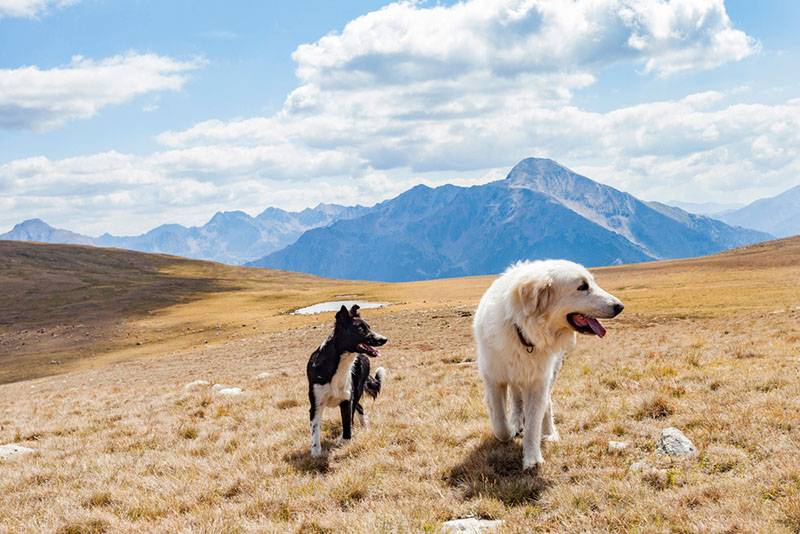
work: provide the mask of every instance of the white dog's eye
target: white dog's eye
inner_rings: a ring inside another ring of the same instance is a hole
[[[582,284],[578,287],[578,291],[587,291],[589,290],[589,286],[588,282],[584,280]]]

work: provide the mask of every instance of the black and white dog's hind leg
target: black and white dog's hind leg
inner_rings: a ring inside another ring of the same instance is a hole
[[[376,370],[374,378],[369,375],[370,368],[369,361],[367,360],[363,369],[359,382],[359,386],[353,406],[353,413],[358,415],[360,424],[366,428],[368,425],[368,419],[360,402],[361,395],[365,393],[375,399],[380,392],[382,384],[385,379],[386,373],[384,367],[380,367]]]

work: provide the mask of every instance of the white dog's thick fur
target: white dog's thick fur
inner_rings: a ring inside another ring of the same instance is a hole
[[[560,260],[515,263],[491,285],[481,299],[474,320],[473,327],[477,348],[478,369],[485,385],[487,406],[494,435],[503,442],[523,431],[523,469],[533,468],[542,463],[541,439],[558,440],[559,436],[554,424],[551,397],[552,386],[565,354],[576,345],[576,330],[601,336],[606,333],[595,319],[613,317],[622,311],[623,305],[619,300],[599,287],[590,272],[576,263]],[[506,415],[506,403],[510,396],[511,420]],[[597,327],[585,326],[591,320]],[[574,316],[582,324],[576,326]]]

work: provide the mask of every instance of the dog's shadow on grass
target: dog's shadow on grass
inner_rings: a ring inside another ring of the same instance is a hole
[[[330,468],[329,461],[329,452],[330,444],[324,444],[322,449],[326,452],[320,457],[312,457],[308,448],[305,447],[286,454],[283,459],[298,471],[305,473],[315,473],[324,474],[328,472]]]
[[[491,496],[511,506],[534,502],[538,500],[549,484],[537,473],[522,470],[522,447],[519,440],[504,443],[492,438],[486,438],[460,463],[452,468],[446,476],[446,481],[452,486],[460,490],[466,500],[481,496]]]

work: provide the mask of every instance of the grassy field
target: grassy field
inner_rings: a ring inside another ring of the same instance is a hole
[[[472,311],[491,277],[399,284],[348,282],[126,252],[78,247],[0,242],[0,401],[0,444],[14,442],[36,449],[36,453],[0,464],[0,532],[377,532],[434,532],[448,519],[471,515],[504,520],[507,532],[800,532],[800,239],[787,239],[701,259],[597,269],[598,282],[626,302],[626,311],[608,326],[606,339],[582,337],[565,364],[553,394],[562,441],[545,445],[545,465],[537,477],[521,474],[521,441],[501,445],[491,437],[475,366],[470,327]],[[297,316],[286,313],[301,306],[345,296],[392,303],[388,308],[363,312],[373,327],[391,339],[380,359],[390,375],[380,398],[366,407],[373,426],[355,429],[354,441],[337,447],[338,417],[329,409],[323,429],[326,460],[310,459],[304,362],[329,331],[333,315]],[[656,438],[668,425],[680,428],[696,444],[700,455],[690,460],[668,460],[655,453]],[[241,397],[222,397],[205,388],[186,392],[183,385],[198,379],[242,387]],[[608,440],[628,442],[627,450],[608,452]],[[644,469],[629,469],[642,460]]]

